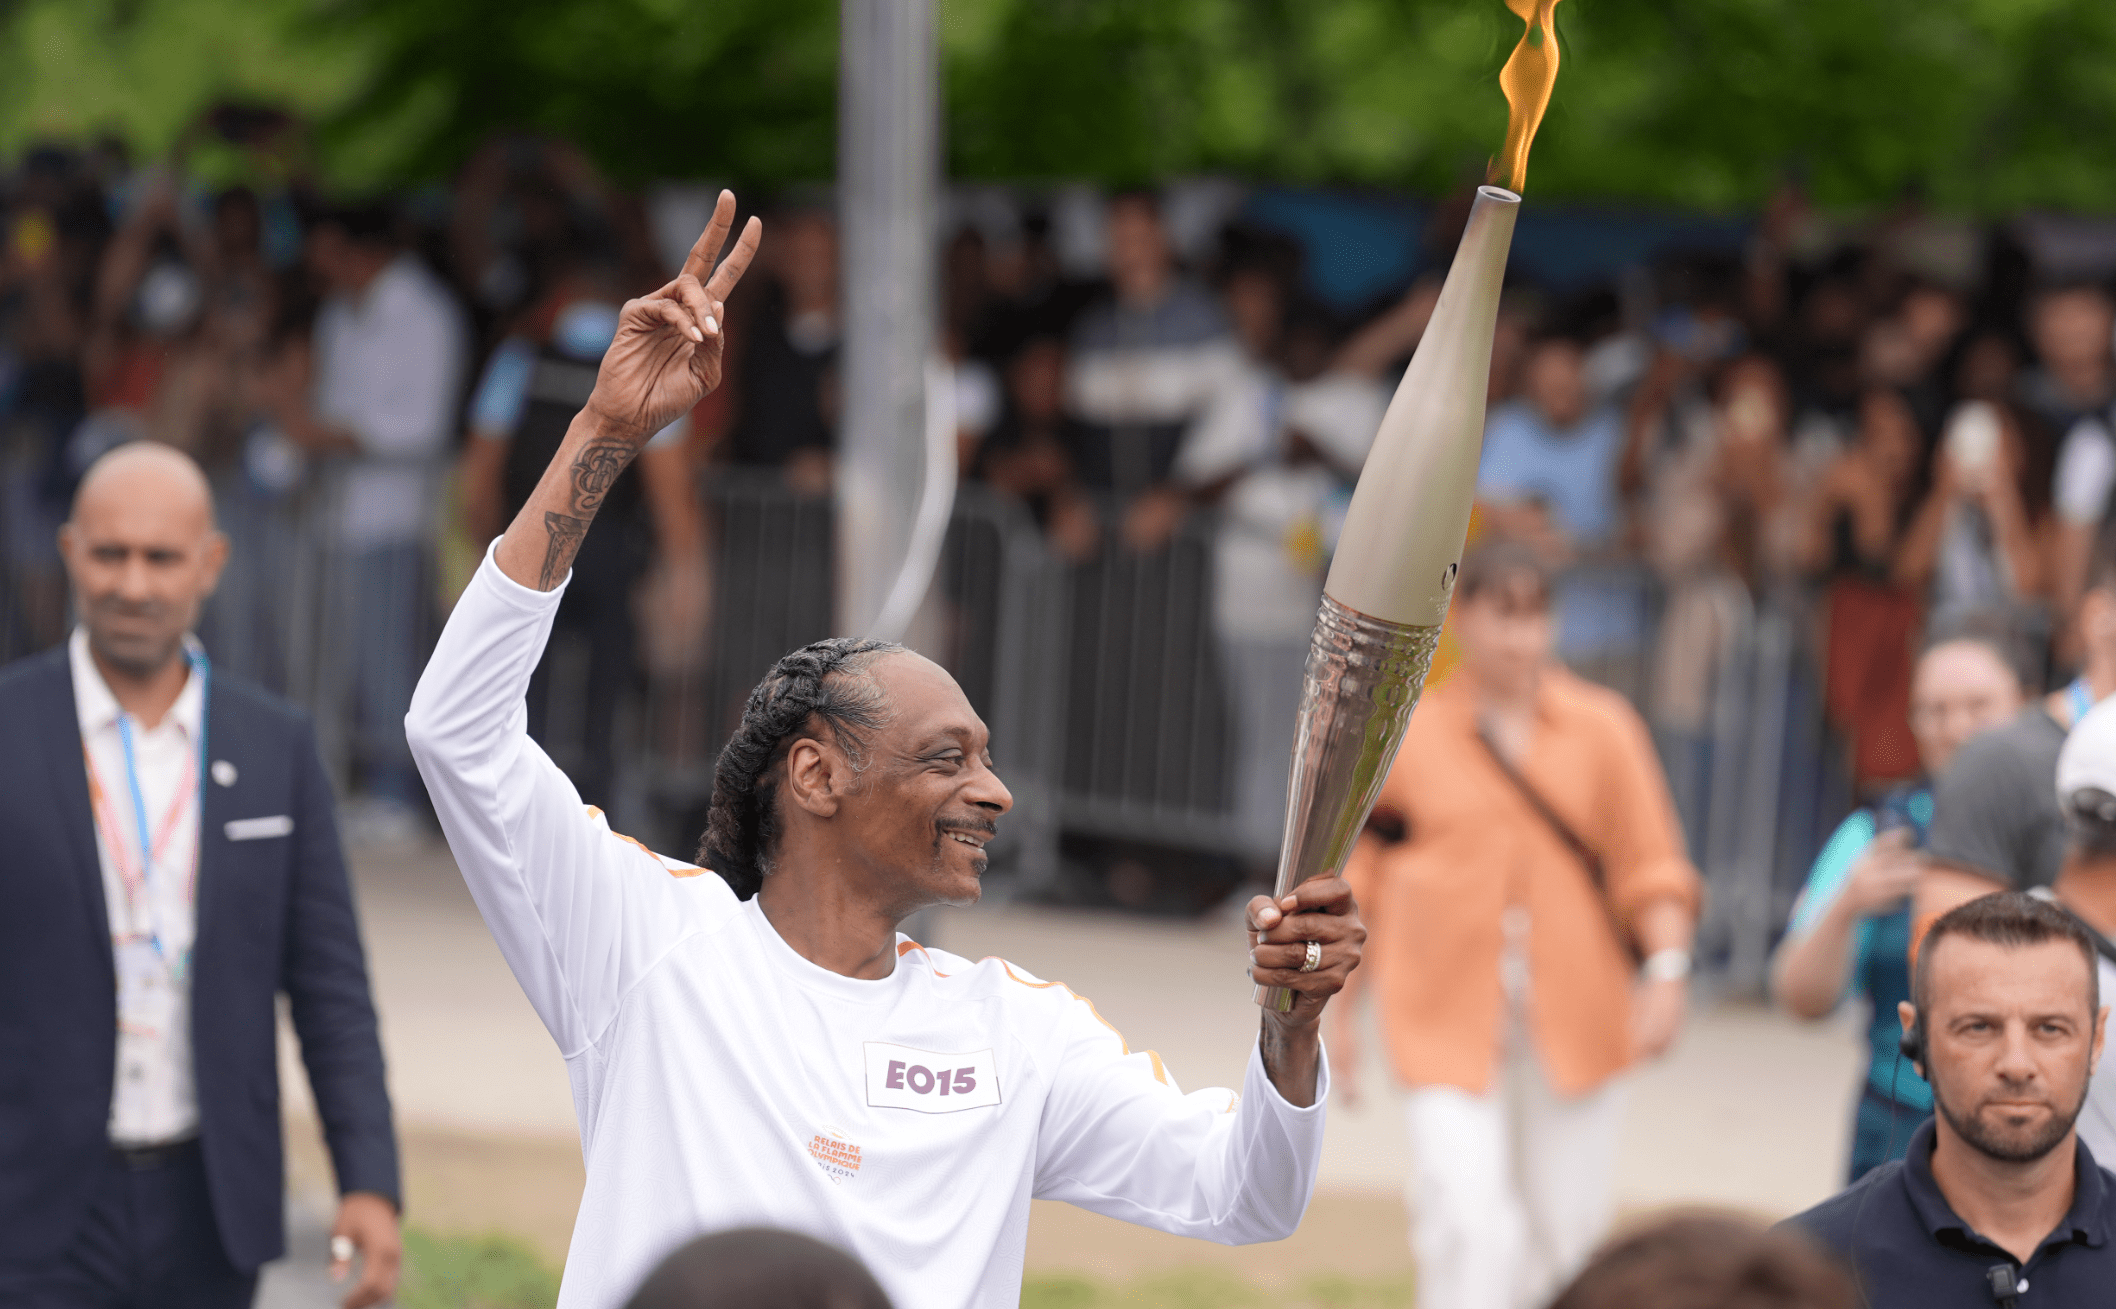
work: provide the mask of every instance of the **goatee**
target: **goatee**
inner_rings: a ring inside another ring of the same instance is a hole
[[[2026,1164],[2044,1158],[2061,1144],[2072,1130],[2085,1101],[2084,1089],[2078,1102],[2069,1113],[2054,1114],[2039,1131],[2027,1136],[1992,1130],[1980,1114],[1965,1116],[1956,1113],[1935,1088],[1934,1103],[1937,1111],[1964,1142],[1988,1157],[2006,1163]]]

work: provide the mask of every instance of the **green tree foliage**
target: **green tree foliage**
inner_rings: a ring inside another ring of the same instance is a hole
[[[633,182],[658,177],[713,177],[770,182],[827,177],[832,172],[837,41],[835,0],[339,0],[322,11],[327,30],[348,40],[375,42],[379,55],[373,80],[342,110],[332,127],[347,138],[396,114],[413,118],[399,166],[428,176],[452,168],[494,129],[523,129],[561,134],[580,142],[613,175]]]
[[[0,153],[11,154],[36,139],[84,140],[107,132],[125,139],[141,154],[158,154],[177,140],[204,106],[223,95],[272,103],[306,114],[329,113],[345,103],[369,73],[367,48],[300,39],[298,31],[312,13],[312,0],[0,0]]]
[[[185,116],[212,86],[276,95],[325,118],[324,160],[339,177],[374,180],[442,176],[491,130],[515,127],[570,135],[620,178],[700,176],[767,186],[828,177],[833,167],[836,0],[0,0],[0,144],[18,144],[35,120],[99,127],[65,111],[72,96],[147,138],[146,123]],[[1536,195],[1622,198],[1721,208],[1754,204],[1790,168],[1832,206],[1882,202],[1915,185],[1946,209],[1991,212],[2027,204],[2116,209],[2116,3],[2084,0],[1567,0],[1558,7],[1564,62],[1527,182]],[[1505,109],[1495,78],[1521,27],[1498,0],[939,0],[949,163],[954,176],[1002,180],[1081,178],[1120,183],[1212,169],[1283,180],[1445,190],[1481,169],[1503,136]],[[190,33],[150,43],[139,32]]]
[[[1717,208],[1757,202],[1789,167],[1805,174],[1825,204],[1875,203],[1917,185],[1948,208],[1990,210],[2022,204],[2116,207],[2116,5],[2090,0],[1563,0],[1558,9],[1564,56],[1555,97],[1532,158],[1528,183],[1538,194],[1651,199]],[[1444,189],[1484,165],[1504,135],[1505,109],[1495,77],[1522,28],[1497,0],[942,0],[946,11],[985,7],[984,39],[953,52],[949,90],[951,155],[958,172],[988,177],[1076,173],[1115,179],[1222,168],[1277,178]]]

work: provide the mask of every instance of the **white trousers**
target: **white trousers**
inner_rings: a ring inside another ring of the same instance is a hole
[[[1540,1309],[1580,1270],[1607,1228],[1624,1095],[1615,1080],[1579,1098],[1563,1098],[1551,1088],[1526,1042],[1515,1040],[1490,1090],[1481,1095],[1445,1086],[1413,1088],[1406,1103],[1412,1166],[1407,1192],[1420,1309]]]

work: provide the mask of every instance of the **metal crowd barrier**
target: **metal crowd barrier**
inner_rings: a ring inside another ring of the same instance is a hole
[[[219,587],[202,614],[199,634],[219,669],[242,676],[292,700],[312,714],[321,758],[342,795],[356,790],[362,761],[409,762],[401,747],[400,712],[364,704],[380,690],[384,701],[405,700],[438,631],[434,547],[431,539],[386,550],[356,550],[343,543],[338,529],[348,467],[338,461],[313,464],[299,484],[282,490],[261,487],[241,468],[220,470],[212,476],[220,525],[231,546]],[[431,470],[424,489],[431,522],[441,479]],[[394,650],[410,645],[411,659],[377,660],[377,641]],[[378,664],[390,664],[391,687],[380,686]]]
[[[1651,727],[1692,858],[1705,879],[1707,900],[1698,940],[1699,961],[1727,993],[1762,994],[1770,956],[1828,828],[1852,803],[1823,724],[1815,662],[1800,640],[1809,629],[1800,595],[1782,593],[1759,602],[1729,576],[1693,579],[1673,590],[1641,563],[1593,563],[1569,570],[1559,578],[1560,618],[1587,619],[1588,634],[1560,632],[1560,643],[1575,671],[1627,695]],[[1591,611],[1567,613],[1566,591],[1593,595]]]
[[[1086,565],[1070,566],[1052,555],[1026,507],[974,482],[960,488],[932,588],[911,637],[953,673],[993,731],[995,763],[1016,799],[993,852],[999,880],[1029,894],[1050,888],[1060,876],[1060,834],[1146,841],[1177,848],[1228,850],[1228,716],[1213,649],[1210,613],[1210,524],[1186,525],[1167,550],[1143,558],[1110,546]],[[829,633],[832,592],[832,517],[828,500],[798,496],[774,473],[735,469],[715,476],[706,491],[715,547],[713,608],[705,667],[683,688],[648,689],[648,722],[694,719],[701,727],[677,750],[646,740],[630,792],[641,798],[635,824],[683,847],[704,824],[714,754],[738,722],[744,696],[781,653]]]
[[[1089,838],[1231,857],[1245,854],[1230,811],[1233,727],[1211,616],[1212,520],[1200,514],[1163,551],[1139,556],[1108,540],[1092,561],[1072,566],[1054,558],[1025,508],[979,484],[961,489],[934,585],[913,636],[954,673],[994,731],[995,758],[1018,803],[995,850],[996,881],[1039,894],[1063,877],[1060,838]],[[1798,618],[1781,607],[1754,605],[1736,584],[1719,588],[1719,633],[1705,663],[1709,685],[1701,714],[1673,723],[1654,701],[1662,654],[1654,647],[1669,596],[1648,569],[1624,562],[1571,569],[1560,587],[1594,597],[1593,633],[1569,652],[1577,670],[1630,696],[1653,728],[1709,897],[1701,951],[1734,989],[1760,989],[1768,957],[1821,836],[1818,819],[1794,812],[1824,756],[1812,676],[1797,646]],[[795,496],[774,473],[720,474],[708,490],[716,537],[716,597],[702,692],[649,709],[651,721],[697,720],[696,744],[684,759],[646,749],[638,776],[680,849],[702,828],[713,754],[737,721],[743,696],[779,653],[829,631],[832,560],[829,502]]]
[[[1230,817],[1232,726],[1212,617],[1213,544],[1211,519],[1193,514],[1163,550],[1140,555],[1107,538],[1095,558],[1068,571],[1066,604],[1071,620],[1064,674],[1064,767],[1061,812],[1067,832],[1228,854],[1245,853]]]
[[[413,649],[404,672],[413,679],[437,630],[431,542],[400,549],[385,563],[377,555],[350,556],[339,542],[337,529],[346,469],[342,462],[315,462],[284,490],[262,487],[240,464],[210,470],[220,525],[231,545],[218,590],[205,604],[198,631],[219,670],[246,678],[296,702],[312,714],[325,767],[343,794],[357,780],[359,760],[387,747],[359,736],[359,696],[372,682],[362,651],[376,606],[357,603],[379,591],[402,602],[391,606],[384,640]],[[0,429],[0,661],[21,657],[63,639],[72,611],[53,537],[66,510],[54,497],[49,453],[34,428]],[[425,491],[430,508],[441,481],[430,469]]]
[[[1062,882],[1061,837],[1088,838],[1230,857],[1242,853],[1231,815],[1232,718],[1211,617],[1212,521],[1194,516],[1166,550],[1141,557],[1107,540],[1095,559],[1076,567],[1054,557],[1025,507],[977,483],[960,490],[933,587],[914,627],[917,644],[937,654],[993,729],[995,759],[1017,802],[995,848],[995,890],[1043,894]],[[1833,780],[1799,597],[1755,601],[1726,579],[1707,595],[1673,596],[1643,567],[1597,563],[1563,579],[1596,595],[1595,638],[1568,652],[1576,669],[1631,696],[1651,725],[1709,897],[1699,954],[1731,990],[1760,991],[1769,956],[1815,851],[1849,798]],[[712,612],[698,668],[681,676],[642,677],[623,720],[616,818],[660,849],[687,852],[703,827],[715,756],[738,720],[747,691],[782,652],[830,633],[833,592],[832,514],[828,500],[796,496],[775,473],[734,470],[716,474],[705,491],[714,545]],[[333,536],[341,479],[327,464],[296,489],[268,494],[236,471],[215,479],[222,522],[235,548],[200,631],[219,666],[287,695],[313,712],[326,765],[342,788],[356,778],[364,746],[355,733],[359,649],[347,563]],[[16,656],[47,640],[25,621],[54,561],[27,556],[18,493],[0,505],[10,556],[0,574],[0,638]],[[1671,604],[1701,604],[1715,616],[1703,699],[1678,712],[1660,702]],[[414,609],[410,635],[422,657],[437,627],[431,550],[394,582]]]

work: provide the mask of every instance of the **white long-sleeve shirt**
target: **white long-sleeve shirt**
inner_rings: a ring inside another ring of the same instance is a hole
[[[1084,999],[998,959],[972,961],[900,938],[896,970],[880,981],[849,978],[812,964],[782,941],[754,899],[742,903],[716,874],[661,856],[612,831],[527,735],[523,696],[564,588],[541,594],[505,578],[489,555],[453,612],[415,696],[407,733],[453,851],[488,926],[567,1060],[588,1174],[559,1302],[562,1309],[620,1305],[663,1254],[697,1233],[749,1224],[801,1230],[858,1254],[900,1306],[930,1309],[1018,1304],[1031,1197],[1063,1200],[1127,1221],[1230,1244],[1280,1239],[1294,1231],[1311,1195],[1322,1141],[1326,1082],[1305,1110],[1282,1099],[1252,1052],[1242,1097],[1221,1089],[1183,1095],[1152,1051],[1132,1052]]]

